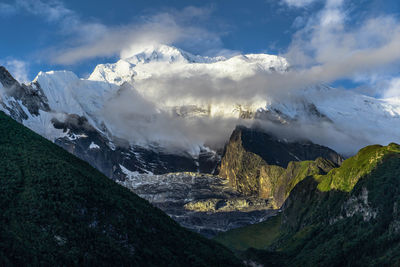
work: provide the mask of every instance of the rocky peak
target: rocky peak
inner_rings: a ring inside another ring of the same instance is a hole
[[[0,82],[3,86],[3,91],[0,93],[3,97],[1,105],[5,108],[11,116],[18,121],[26,120],[30,115],[39,116],[39,110],[50,111],[47,98],[43,92],[39,84],[35,82],[28,85],[20,84],[8,71],[4,66],[0,66]],[[27,109],[30,114],[26,114],[24,110],[21,105],[21,103]]]
[[[18,80],[17,82],[4,66],[0,66],[0,81],[3,86],[3,87],[8,88],[12,87],[18,84],[19,86]]]
[[[307,140],[295,141],[289,141],[277,138],[277,137],[258,128],[249,128],[242,126],[237,126],[231,136],[229,143],[236,142],[240,142],[242,146],[245,150],[256,154],[262,158],[267,164],[280,166],[286,168],[291,161],[297,161],[314,160],[320,157],[327,159],[339,165],[343,162],[344,158],[330,148],[315,144]]]
[[[226,147],[221,161],[220,172],[220,176],[229,180],[230,185],[239,192],[245,195],[256,195],[266,199],[270,198],[276,209],[280,208],[294,186],[300,181],[310,175],[317,174],[324,174],[333,168],[341,164],[343,158],[334,151],[326,147],[314,144],[308,141],[300,142],[291,142],[283,140],[257,129],[253,129],[240,126],[234,130]]]

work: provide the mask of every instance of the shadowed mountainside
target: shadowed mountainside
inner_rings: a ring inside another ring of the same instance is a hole
[[[110,180],[87,163],[75,157],[56,145],[34,133],[0,112],[0,265],[23,265],[28,264],[45,266],[64,265],[75,265],[164,266],[168,265],[181,266],[194,266],[241,265],[230,251],[220,245],[182,228],[165,214],[128,190]]]
[[[331,149],[305,141],[290,142],[276,138],[271,135],[260,130],[238,126],[233,132],[227,145],[221,163],[219,175],[229,180],[232,187],[239,192],[245,195],[255,195],[266,199],[270,199],[274,208],[280,208],[294,186],[301,180],[310,175],[325,174],[335,167],[339,166],[343,160],[341,156]]]

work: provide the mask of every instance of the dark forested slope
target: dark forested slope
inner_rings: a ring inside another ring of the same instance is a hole
[[[182,228],[161,211],[121,186],[116,184],[86,163],[19,124],[1,112],[0,117],[0,265],[101,265],[192,266],[240,265],[231,252],[220,245]]]

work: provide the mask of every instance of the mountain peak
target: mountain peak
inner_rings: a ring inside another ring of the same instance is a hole
[[[59,70],[61,71],[48,71],[46,72],[40,71],[33,81],[34,82],[36,82],[40,80],[52,78],[51,79],[65,80],[64,81],[78,80],[79,79],[76,74],[71,71],[63,70]]]
[[[10,73],[4,66],[0,66],[0,83],[5,87],[11,87],[17,84],[19,84],[17,80],[13,78],[13,77]]]
[[[235,79],[253,74],[258,71],[267,72],[275,71],[284,72],[288,70],[289,64],[285,58],[279,56],[264,54],[253,54],[237,55],[229,57],[218,56],[214,57],[195,55],[173,46],[163,45],[152,45],[133,50],[128,53],[123,54],[120,60],[113,64],[98,64],[88,80],[105,81],[119,85],[125,82],[131,83],[139,80],[146,79],[155,75],[177,75],[170,72],[188,73],[189,76],[195,73],[207,73],[213,76],[229,77]],[[156,69],[152,64],[158,64]]]
[[[161,44],[155,45],[147,46],[143,48],[134,50],[134,52],[131,52],[129,56],[122,55],[122,59],[132,64],[146,63],[155,62],[164,62],[173,63],[177,62],[192,63],[209,63],[218,61],[226,59],[223,57],[211,57],[196,55],[190,53],[178,48],[174,46]]]

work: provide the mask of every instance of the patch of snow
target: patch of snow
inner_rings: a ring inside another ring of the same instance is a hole
[[[73,141],[80,138],[85,138],[89,137],[85,134],[79,134],[71,133],[66,137],[72,141]]]
[[[100,146],[96,144],[93,142],[91,142],[90,146],[89,144],[89,149],[100,149]]]
[[[120,167],[122,172],[126,175],[129,180],[135,180],[141,175],[143,175],[136,171],[134,172],[133,172],[124,167],[123,165],[119,164]]]

